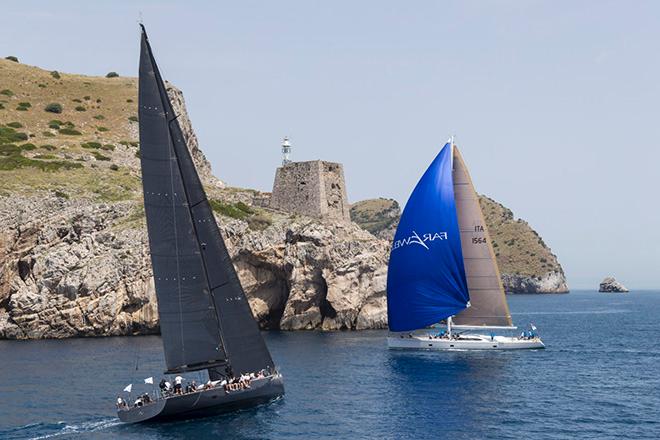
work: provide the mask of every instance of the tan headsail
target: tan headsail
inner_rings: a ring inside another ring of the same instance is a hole
[[[458,148],[454,145],[453,154],[453,184],[461,243],[470,301],[469,307],[453,317],[453,323],[457,325],[480,326],[512,326],[511,318],[490,238],[473,184]]]

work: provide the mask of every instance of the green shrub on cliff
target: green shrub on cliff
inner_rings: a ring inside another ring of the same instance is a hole
[[[55,113],[57,114],[62,113],[63,108],[61,104],[57,103],[51,103],[45,106],[44,110],[47,112]]]
[[[0,144],[4,144],[22,141],[28,140],[28,134],[21,132],[17,132],[14,128],[10,127],[0,127]]]
[[[69,199],[69,195],[68,194],[64,192],[59,190],[55,190],[54,193],[56,197],[64,199]]]
[[[0,157],[0,170],[11,170],[28,167],[39,169],[43,171],[50,171],[52,172],[64,169],[68,170],[69,169],[83,168],[83,165],[75,162],[63,161],[43,161],[26,158],[19,154],[15,154],[7,157]]]
[[[97,161],[110,161],[111,159],[111,158],[100,153],[96,151],[91,151],[92,154]]]
[[[255,213],[253,209],[244,203],[243,202],[231,203],[227,203],[221,200],[215,199],[211,199],[209,202],[212,210],[222,215],[233,218],[244,220],[249,216]]]
[[[69,135],[80,135],[83,134],[79,131],[74,129],[68,128],[61,128],[59,131],[60,134]]]

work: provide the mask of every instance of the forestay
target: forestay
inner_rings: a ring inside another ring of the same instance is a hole
[[[195,370],[225,365],[228,360],[235,373],[259,371],[274,364],[262,338],[220,233],[181,131],[156,64],[145,31],[142,27],[142,35],[139,80],[139,105],[140,147],[144,198],[151,255],[167,367],[169,372]]]

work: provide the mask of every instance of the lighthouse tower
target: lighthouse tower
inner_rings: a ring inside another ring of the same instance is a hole
[[[288,137],[284,137],[281,147],[282,151],[282,165],[284,166],[292,162],[290,158],[291,150],[291,146]]]

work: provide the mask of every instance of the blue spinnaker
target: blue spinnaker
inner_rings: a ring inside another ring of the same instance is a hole
[[[408,331],[423,328],[456,314],[467,307],[469,297],[462,253],[454,195],[452,169],[453,155],[453,146],[447,142],[421,178],[410,197],[402,214],[394,239],[390,256],[387,285],[388,315],[389,328],[393,331]]]

